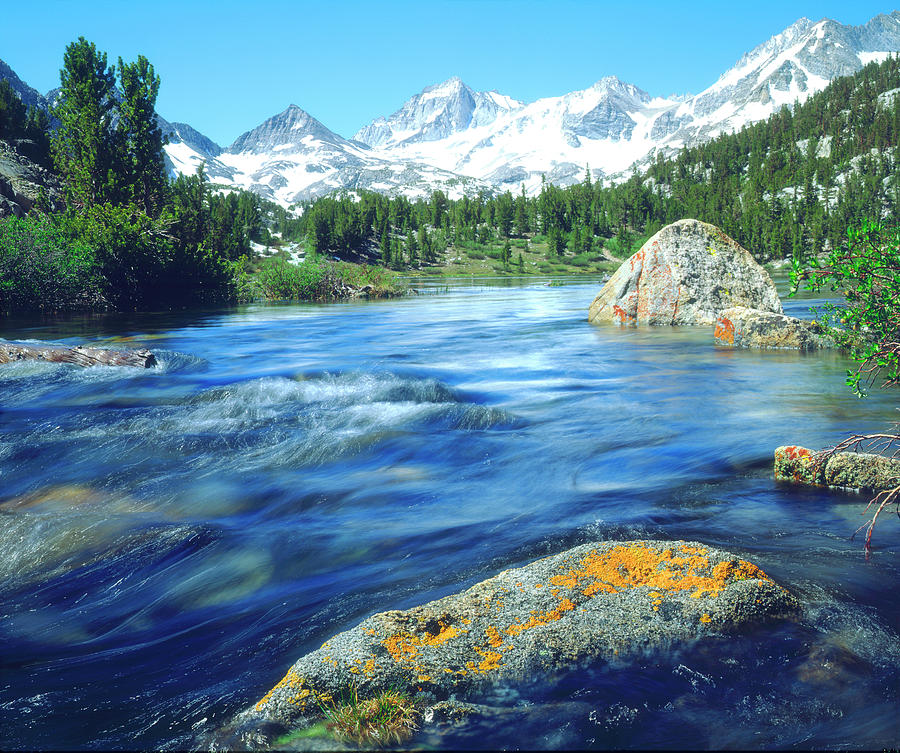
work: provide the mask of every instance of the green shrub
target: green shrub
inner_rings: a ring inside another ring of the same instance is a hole
[[[67,214],[65,222],[72,237],[80,238],[94,250],[101,271],[106,299],[117,309],[158,309],[176,305],[194,305],[226,302],[235,298],[234,268],[221,254],[208,248],[203,242],[197,245],[175,239],[168,232],[164,221],[156,220],[130,205],[120,206],[104,203],[87,207],[77,214]]]
[[[0,311],[54,311],[105,308],[107,303],[104,293],[100,265],[93,249],[88,243],[73,237],[59,217],[27,216],[23,218],[11,217],[0,219]]]
[[[401,288],[395,276],[384,268],[365,265],[360,266],[324,260],[308,259],[299,264],[293,264],[282,259],[269,259],[261,263],[259,270],[251,280],[239,278],[243,300],[262,298],[274,300],[300,300],[321,301],[345,298],[354,289],[371,286],[373,295],[379,296],[397,294]]]
[[[816,260],[812,269],[804,270],[800,260],[794,259],[792,278],[796,287],[802,279],[809,278],[808,289],[817,291],[826,288],[843,293],[844,301],[842,306],[826,305],[820,321],[838,343],[849,350],[858,367],[848,372],[847,383],[859,396],[880,377],[886,386],[900,385],[900,227],[891,227],[866,220],[859,228],[848,229],[848,244],[833,249],[826,260]]]

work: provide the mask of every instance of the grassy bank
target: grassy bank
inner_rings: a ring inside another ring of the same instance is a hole
[[[282,253],[275,256],[242,265],[236,276],[237,296],[239,301],[273,300],[334,301],[363,296],[372,297],[390,297],[403,294],[405,288],[394,273],[381,267],[370,266],[330,260],[319,257],[310,257],[298,263],[292,263]]]

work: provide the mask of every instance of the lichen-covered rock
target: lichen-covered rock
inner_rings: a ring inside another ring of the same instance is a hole
[[[601,290],[589,308],[589,321],[659,325],[703,324],[713,325],[721,312],[737,305],[781,314],[782,307],[774,284],[766,271],[755,261],[750,253],[717,227],[697,220],[684,219],[667,226],[650,238],[641,249],[622,264]]]
[[[774,466],[775,479],[811,485],[824,485],[824,466],[821,456],[806,448],[795,446],[781,446],[775,449]]]
[[[242,743],[258,739],[259,731],[272,723],[287,726],[308,723],[320,714],[320,706],[340,697],[352,683],[361,697],[389,687],[415,693],[427,700],[461,698],[492,683],[515,680],[649,648],[787,615],[798,607],[796,599],[753,564],[695,542],[634,541],[587,544],[516,569],[507,570],[460,593],[407,610],[378,613],[326,641],[321,648],[300,658],[274,688],[236,719],[232,731]]]
[[[814,324],[781,314],[742,307],[731,307],[722,312],[717,319],[714,334],[717,343],[737,347],[762,348],[779,348],[809,350],[835,347],[834,341],[829,337],[818,332]]]
[[[775,477],[780,480],[816,485],[876,491],[893,488],[900,484],[900,461],[882,456],[868,453],[840,452],[829,455],[824,452],[815,452],[798,446],[781,446],[775,450]]]

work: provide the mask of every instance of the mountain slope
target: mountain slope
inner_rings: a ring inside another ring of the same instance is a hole
[[[425,90],[388,119],[380,118],[358,132],[356,138],[373,146],[387,157],[420,160],[484,180],[502,189],[524,183],[529,192],[538,190],[542,173],[552,182],[569,184],[581,179],[587,164],[596,175],[622,176],[633,163],[643,161],[659,149],[670,152],[766,118],[782,106],[803,100],[825,87],[832,78],[857,72],[864,64],[900,50],[900,12],[895,11],[854,28],[827,19],[814,23],[804,18],[744,55],[736,64],[699,95],[683,99],[652,98],[640,89],[608,76],[588,89],[515,107],[515,100],[503,97],[508,106],[480,122],[470,121],[469,126],[452,128],[422,105],[423,96],[445,92],[444,100],[454,100],[448,82]],[[456,80],[464,93],[473,91]]]
[[[633,169],[646,167],[659,151],[666,155],[762,120],[786,105],[804,101],[836,77],[852,74],[870,62],[900,51],[900,11],[876,16],[863,26],[847,26],[825,18],[815,23],[804,17],[747,53],[709,87],[695,96],[658,98],[611,75],[582,90],[525,104],[496,92],[476,92],[456,77],[422,90],[390,116],[378,118],[346,140],[295,105],[245,133],[224,150],[186,124],[159,122],[169,141],[166,150],[169,174],[194,173],[202,161],[210,178],[218,184],[240,186],[285,205],[341,189],[369,188],[383,192],[425,197],[438,188],[453,196],[485,190],[517,189],[523,183],[529,195],[539,191],[542,179],[565,186],[581,180],[588,166],[594,176],[620,181]],[[19,80],[7,65],[0,62],[0,78],[7,77],[21,95],[45,108],[57,91],[43,97]]]
[[[18,95],[24,105],[28,106],[37,107],[46,111],[48,110],[48,102],[44,96],[21,80],[12,68],[0,59],[0,80],[7,80],[12,88]]]
[[[390,193],[401,191],[410,196],[427,196],[437,187],[454,196],[463,191],[473,192],[489,186],[472,179],[438,168],[408,160],[399,160],[377,154],[363,143],[350,141],[336,134],[296,105],[290,107],[239,137],[228,149],[209,163],[209,174],[225,177],[233,184],[285,205],[341,189],[365,188]]]

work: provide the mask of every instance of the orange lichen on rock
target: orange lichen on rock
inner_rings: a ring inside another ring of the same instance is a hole
[[[297,689],[297,691],[289,700],[290,703],[295,704],[299,702],[305,703],[304,699],[309,695],[311,691],[305,687],[305,681],[291,668],[284,677],[261,699],[254,705],[257,711],[261,710],[270,700],[275,693],[283,688]]]
[[[614,317],[619,324],[628,324],[635,321],[634,317],[629,315],[623,308],[616,304],[613,308]]]
[[[483,657],[477,668],[472,662],[466,664],[471,666],[472,671],[481,674],[498,669],[501,665],[502,655],[495,651],[486,650],[476,647],[475,651]]]
[[[565,612],[573,610],[575,605],[568,599],[563,599],[555,609],[546,612],[542,612],[538,610],[533,610],[529,619],[523,623],[515,622],[504,630],[507,635],[516,636],[527,630],[559,620]]]
[[[438,634],[430,638],[426,638],[422,641],[425,645],[436,646],[440,645],[460,634],[460,631],[451,625],[446,625],[443,623],[439,623],[441,629]]]
[[[641,546],[618,546],[604,553],[592,551],[574,568],[550,579],[554,585],[580,591],[586,596],[591,597],[601,592],[613,594],[623,590],[646,586],[656,591],[673,592],[690,590],[697,599],[705,595],[716,596],[733,580],[751,578],[770,580],[758,567],[743,561],[722,563],[712,568],[704,550],[697,547],[681,546],[676,554],[670,549],[659,551]]]
[[[732,321],[723,316],[717,319],[714,332],[714,339],[730,345],[734,345],[735,333],[735,326]]]
[[[389,636],[382,641],[382,643],[395,662],[400,663],[413,661],[419,655],[419,648],[422,644],[421,639],[410,633],[403,632]]]
[[[500,635],[496,627],[490,625],[485,631],[488,636],[489,643],[492,647],[497,648],[503,645],[503,639]]]
[[[812,457],[812,452],[806,448],[798,446],[785,446],[783,449],[785,455],[792,460],[809,459]]]

